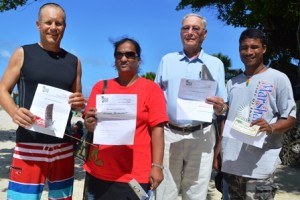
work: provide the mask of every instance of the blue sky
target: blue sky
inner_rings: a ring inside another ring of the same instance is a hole
[[[7,65],[9,58],[16,48],[25,44],[34,43],[39,41],[39,34],[35,24],[39,7],[43,4],[49,2],[55,2],[61,5],[65,9],[67,16],[67,25],[64,37],[61,44],[63,48],[78,56],[82,63],[82,68],[83,72],[82,77],[83,92],[84,96],[88,96],[93,85],[100,80],[116,77],[117,74],[114,68],[113,47],[111,41],[115,41],[125,36],[131,37],[140,43],[142,50],[142,54],[141,75],[150,72],[156,72],[159,63],[162,56],[167,53],[177,51],[182,49],[180,34],[181,21],[184,16],[193,10],[187,9],[179,11],[174,10],[180,1],[178,0],[153,0],[149,1],[133,0],[64,0],[49,1],[43,0],[30,0],[27,5],[16,10],[12,10],[0,13],[1,26],[0,37],[0,75],[1,77]],[[232,62],[232,68],[244,68],[240,60],[238,50],[238,40],[240,33],[245,29],[232,27],[217,19],[217,12],[213,9],[204,9],[197,13],[207,18],[208,24],[208,34],[206,39],[203,44],[204,50],[210,54],[222,53],[230,58]]]

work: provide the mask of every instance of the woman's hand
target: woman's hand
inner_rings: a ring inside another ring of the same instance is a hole
[[[94,132],[96,124],[97,124],[96,112],[96,108],[90,108],[86,113],[85,115],[84,122],[86,128],[88,132]]]
[[[163,169],[159,168],[161,167],[152,166],[152,168],[150,172],[150,178],[149,176],[150,180],[151,188],[150,188],[151,190],[155,190],[163,180],[164,179],[163,170]]]

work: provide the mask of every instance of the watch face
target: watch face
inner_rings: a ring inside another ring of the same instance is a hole
[[[45,128],[46,128],[53,125],[53,120],[52,122],[53,118],[53,108],[54,104],[50,104],[48,105],[47,105],[45,113]]]

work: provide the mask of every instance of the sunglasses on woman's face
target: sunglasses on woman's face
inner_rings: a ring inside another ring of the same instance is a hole
[[[134,59],[139,56],[134,52],[131,51],[127,52],[119,52],[117,51],[114,56],[115,56],[116,59],[122,59],[124,55],[127,59]]]

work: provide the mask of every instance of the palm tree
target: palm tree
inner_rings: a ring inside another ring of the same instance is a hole
[[[223,62],[225,70],[225,78],[226,82],[233,77],[241,73],[241,71],[239,68],[238,70],[234,69],[229,69],[232,67],[232,63],[230,58],[229,57],[222,54],[223,53],[217,53],[219,54],[214,54],[212,55],[218,58]]]
[[[156,74],[153,72],[148,72],[144,75],[141,76],[143,77],[150,80],[154,81]]]

